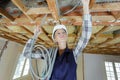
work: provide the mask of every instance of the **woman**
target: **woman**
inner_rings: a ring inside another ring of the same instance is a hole
[[[53,30],[52,37],[53,40],[56,44],[57,42],[58,48],[57,55],[55,60],[51,75],[49,80],[75,80],[77,79],[76,75],[77,61],[78,56],[86,46],[90,38],[92,31],[91,15],[89,13],[89,1],[91,0],[82,0],[83,6],[83,14],[84,14],[83,16],[82,35],[79,40],[75,48],[76,49],[71,50],[67,47],[67,43],[68,33],[66,27],[63,25],[56,25]],[[39,32],[41,31],[40,29],[36,29],[35,32]],[[38,56],[34,56],[34,58],[39,58]],[[25,56],[27,55],[25,54],[24,54]]]

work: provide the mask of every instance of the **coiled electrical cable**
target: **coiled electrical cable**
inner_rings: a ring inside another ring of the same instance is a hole
[[[57,48],[50,48],[49,50],[45,47],[42,45],[34,45],[35,41],[35,36],[31,39],[27,41],[29,42],[27,42],[25,47],[24,48],[23,54],[24,52],[24,54],[28,54],[29,62],[30,66],[30,70],[33,78],[35,77],[36,79],[45,80],[49,80],[50,77],[52,72],[53,67],[57,52]],[[39,56],[36,58],[41,59],[43,59],[45,61],[45,65],[40,65],[43,66],[42,74],[39,76],[36,74],[33,68],[32,63],[32,58],[34,58],[33,55]],[[39,52],[35,51],[38,53],[34,53],[34,51],[32,51],[37,49]]]
[[[23,51],[24,56],[28,57],[29,58],[30,70],[33,80],[39,79],[42,80],[49,80],[50,77],[52,72],[53,67],[57,52],[57,48],[50,48],[49,50],[45,47],[42,45],[35,45],[36,37],[36,35],[34,35],[32,39],[29,39],[24,48]],[[32,63],[32,58],[41,59],[45,60],[45,65],[40,65],[44,67],[42,71],[42,74],[39,76],[36,74],[33,68]],[[35,54],[36,47],[39,52],[36,51],[37,53],[36,52]],[[37,79],[34,79],[35,78]]]
[[[63,14],[67,14],[71,12],[80,4],[81,0],[73,7],[73,8],[63,13]]]

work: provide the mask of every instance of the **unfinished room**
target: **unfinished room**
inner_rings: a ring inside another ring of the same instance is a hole
[[[120,0],[0,0],[0,80],[120,80]]]

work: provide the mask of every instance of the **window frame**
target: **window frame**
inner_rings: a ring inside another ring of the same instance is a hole
[[[107,79],[108,80],[107,72],[105,62],[111,62],[113,67],[114,76],[115,80],[118,80],[119,77],[118,77],[116,69],[115,63],[119,63],[120,65],[120,62],[116,61],[104,61],[105,68],[105,72]]]
[[[29,65],[28,70],[27,74],[24,75],[24,71],[26,66],[27,66],[27,60],[28,62],[28,66],[29,64],[29,60],[26,58],[21,54],[20,54],[17,59],[17,60],[14,70],[12,77],[12,80],[16,80],[21,78],[27,75],[29,75],[29,70],[30,66]],[[19,64],[20,64],[21,60],[20,61],[21,57],[23,59],[23,63],[22,70],[19,72],[21,72],[19,77],[14,78],[15,75],[17,71],[16,71]]]

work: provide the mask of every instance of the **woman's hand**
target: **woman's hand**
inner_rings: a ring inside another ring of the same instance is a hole
[[[90,0],[81,0],[83,4],[83,13],[85,14],[89,14],[89,6]]]
[[[42,27],[36,26],[34,30],[34,35],[40,35],[38,34],[43,33],[43,30],[40,28]]]

